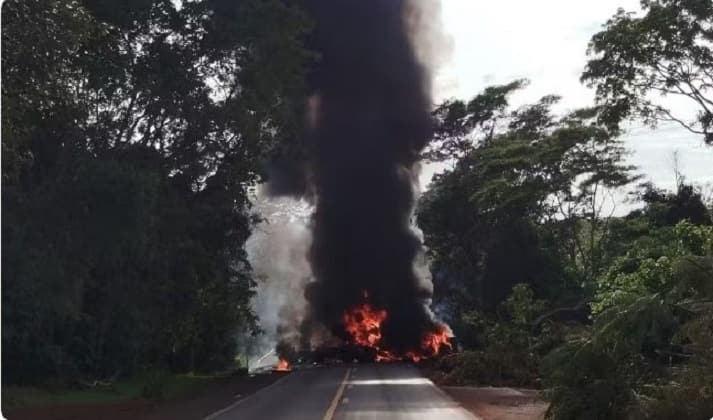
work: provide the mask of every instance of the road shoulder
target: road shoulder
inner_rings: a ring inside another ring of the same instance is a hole
[[[530,390],[510,388],[486,387],[465,387],[441,386],[440,388],[461,405],[482,420],[542,420],[548,407],[547,403],[540,399],[536,390]]]
[[[130,418],[137,420],[190,420],[201,419],[229,405],[270,385],[285,375],[270,373],[251,376],[222,378],[207,386],[197,393],[180,399],[167,401],[154,401],[143,399],[135,399],[123,401],[87,404],[68,404],[20,408],[7,410],[3,410],[3,415],[10,420],[60,420],[64,419],[81,420],[117,420]]]

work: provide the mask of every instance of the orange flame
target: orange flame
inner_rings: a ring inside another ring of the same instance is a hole
[[[381,329],[381,324],[386,320],[388,315],[386,310],[374,308],[366,302],[364,302],[345,312],[343,316],[344,327],[354,344],[371,348],[376,350],[376,362],[409,359],[416,362],[439,354],[444,346],[453,349],[449,339],[453,336],[445,325],[438,325],[434,331],[424,335],[421,344],[421,348],[416,351],[410,351],[401,356],[397,355],[390,351],[380,348],[382,336]],[[363,294],[365,301],[368,299],[368,294],[365,290]]]
[[[346,330],[350,335],[355,344],[374,348],[378,349],[378,345],[381,339],[381,323],[387,318],[387,312],[384,310],[378,310],[373,308],[367,303],[362,303],[344,314],[343,319],[344,325]]]
[[[283,372],[290,371],[291,369],[288,361],[284,359],[280,359],[278,363],[275,367],[274,370]]]
[[[438,325],[436,331],[428,334],[423,338],[422,344],[422,348],[430,352],[430,354],[435,355],[439,354],[443,346],[447,347],[452,350],[452,344],[450,343],[450,339],[452,336],[446,327],[442,325]]]

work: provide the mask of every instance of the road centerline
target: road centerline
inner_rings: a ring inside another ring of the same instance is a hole
[[[331,402],[331,403],[324,416],[322,420],[332,420],[333,418],[340,400],[348,381],[351,370],[349,367],[346,372],[344,377],[340,385],[337,390],[335,395]]]

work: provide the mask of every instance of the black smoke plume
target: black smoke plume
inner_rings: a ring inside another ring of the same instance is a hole
[[[424,334],[433,330],[435,325],[428,308],[431,292],[430,284],[416,274],[415,259],[422,250],[422,244],[414,232],[410,220],[414,206],[416,169],[420,152],[429,140],[432,132],[429,71],[417,56],[412,43],[414,29],[409,19],[413,12],[413,0],[304,0],[302,4],[313,19],[314,27],[309,44],[321,57],[311,74],[310,120],[313,145],[309,163],[310,180],[316,199],[310,260],[315,281],[309,284],[305,293],[310,309],[303,327],[303,339],[308,340],[318,326],[337,336],[344,336],[342,320],[345,311],[363,302],[366,291],[370,305],[388,310],[388,317],[382,327],[382,347],[396,354],[418,349]]]

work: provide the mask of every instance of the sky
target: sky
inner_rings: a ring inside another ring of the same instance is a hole
[[[639,11],[639,0],[501,0],[493,1],[471,0],[440,0],[444,35],[442,60],[434,82],[434,96],[437,103],[448,98],[468,99],[489,85],[506,83],[518,78],[528,78],[531,82],[529,87],[512,98],[514,105],[529,103],[547,94],[557,94],[563,97],[559,112],[593,104],[594,92],[579,82],[579,77],[586,63],[587,42],[620,7],[633,11]],[[668,126],[653,130],[634,126],[624,138],[626,146],[631,150],[630,163],[639,167],[639,171],[660,187],[671,188],[675,185],[673,154],[677,152],[679,169],[688,181],[701,184],[713,184],[713,147],[704,145],[702,138],[676,126]],[[424,171],[421,183],[426,184],[431,175],[442,167],[429,165]]]

